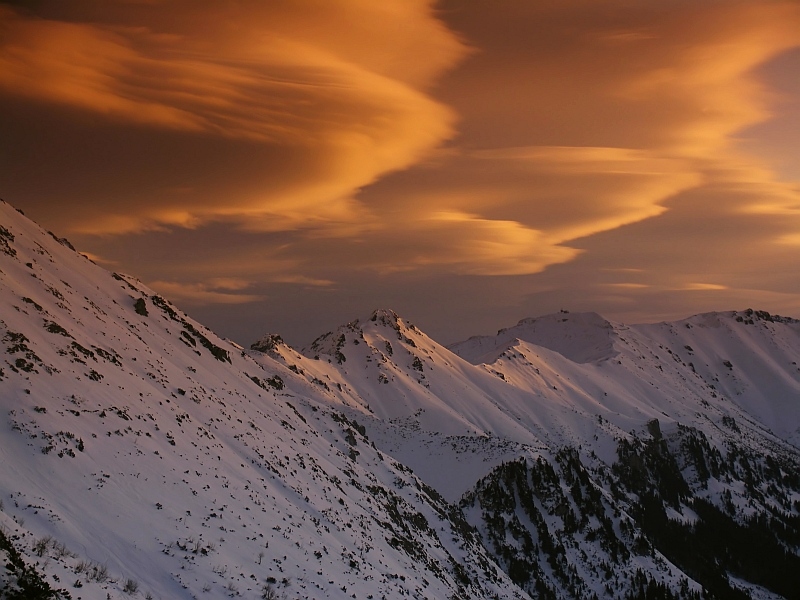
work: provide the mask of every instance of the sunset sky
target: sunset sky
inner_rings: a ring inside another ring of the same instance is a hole
[[[800,2],[761,0],[445,0],[251,0],[207,2],[192,0],[45,0],[0,3],[0,196],[110,270],[133,274],[219,333],[246,345],[269,330],[297,345],[381,306],[393,309],[445,344],[558,309],[592,310],[622,322],[658,321],[710,310],[757,308],[800,318]]]

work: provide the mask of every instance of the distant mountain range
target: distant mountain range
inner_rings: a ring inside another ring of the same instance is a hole
[[[708,313],[671,323],[623,326],[593,313],[560,313],[524,320],[497,333],[444,347],[391,310],[380,310],[321,336],[307,348],[293,350],[276,334],[266,334],[248,349],[219,337],[134,278],[105,271],[5,203],[0,205],[0,557],[8,566],[0,576],[0,598],[307,598],[311,599],[476,598],[800,598],[800,321],[753,310]]]

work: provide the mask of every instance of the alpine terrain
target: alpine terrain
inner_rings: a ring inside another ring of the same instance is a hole
[[[391,310],[379,310],[319,337],[308,348],[292,349],[276,334],[266,334],[246,349],[219,337],[131,276],[108,272],[0,201],[0,560],[0,598],[157,599],[206,598],[369,599],[800,598],[800,321],[754,310],[707,313],[669,324],[623,325],[594,314],[559,313],[522,321],[495,334],[444,347]]]

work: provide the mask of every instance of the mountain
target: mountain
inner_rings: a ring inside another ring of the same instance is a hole
[[[515,581],[545,597],[586,597],[600,587],[599,597],[627,588],[632,597],[670,597],[669,592],[690,595],[694,582],[715,597],[798,598],[800,580],[793,574],[798,566],[798,411],[800,407],[800,321],[749,310],[698,315],[679,322],[628,326],[607,322],[594,314],[560,313],[524,321],[493,336],[473,338],[450,347],[456,352],[479,365],[516,388],[547,397],[562,413],[551,421],[550,428],[561,433],[554,457],[501,465],[462,498],[461,505]],[[664,573],[643,582],[641,572]],[[644,568],[641,561],[650,557],[658,566]],[[676,587],[669,564],[680,570]],[[658,590],[656,579],[673,591]],[[585,338],[585,349],[575,342]]]
[[[8,543],[32,569],[36,563],[49,587],[69,591],[73,598],[124,598],[134,595],[169,598],[281,595],[310,598],[395,597],[421,595],[432,597],[525,597],[496,565],[457,509],[392,457],[376,449],[357,420],[342,413],[343,403],[333,401],[327,392],[258,352],[259,363],[240,347],[218,337],[133,278],[104,271],[3,203],[0,207],[0,293],[2,300],[0,387],[4,430],[0,439],[0,526]]]
[[[718,597],[740,597],[740,589],[757,597],[792,597],[795,578],[769,580],[763,559],[781,560],[787,574],[797,565],[797,555],[783,556],[785,548],[796,548],[798,463],[796,411],[800,397],[800,373],[795,362],[800,351],[800,322],[751,310],[701,315],[676,323],[630,326],[609,322],[594,314],[559,314],[526,320],[493,336],[468,340],[445,349],[391,311],[379,311],[322,336],[304,351],[281,354],[288,365],[311,380],[326,381],[333,400],[356,412],[377,446],[398,459],[460,507],[504,570],[532,596],[573,598],[660,594],[662,584],[678,597],[690,597],[704,588]],[[692,547],[698,536],[707,537],[698,508],[702,508],[713,537],[739,536],[741,555],[734,555],[727,541],[702,551],[718,558],[687,557],[674,547]],[[710,568],[702,560],[721,563]]]
[[[10,566],[0,578],[0,597],[148,598],[797,598],[800,584],[800,321],[751,310],[703,314],[679,322],[627,326],[590,313],[547,315],[445,348],[391,310],[379,310],[323,335],[306,348],[293,350],[276,334],[266,334],[247,349],[219,337],[134,278],[105,271],[4,203],[0,203],[0,428],[0,554]]]

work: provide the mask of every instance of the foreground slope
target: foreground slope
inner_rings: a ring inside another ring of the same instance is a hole
[[[3,203],[0,208],[0,283],[2,358],[0,389],[3,434],[0,438],[0,521],[6,539],[31,563],[37,561],[50,585],[82,598],[124,597],[137,594],[161,598],[258,596],[266,589],[293,598],[399,597],[412,594],[433,597],[524,597],[494,563],[457,510],[403,466],[373,447],[361,427],[313,389],[293,392],[267,360],[258,365],[241,348],[214,335],[134,279],[104,271]],[[16,586],[14,575],[4,583]]]

